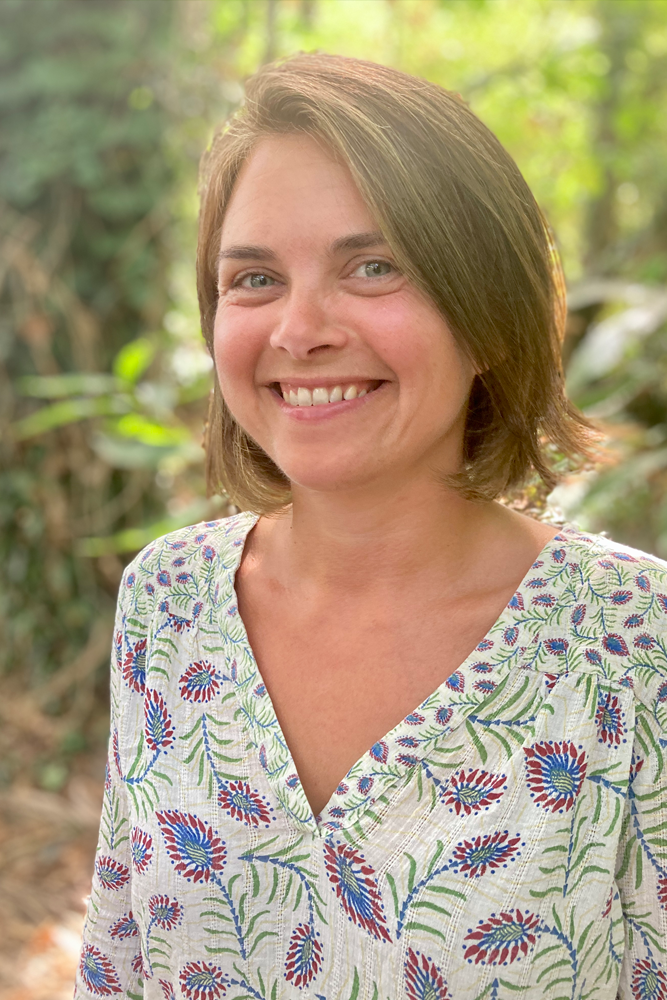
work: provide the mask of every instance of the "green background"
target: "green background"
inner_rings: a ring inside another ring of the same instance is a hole
[[[569,479],[551,501],[583,526],[667,558],[667,116],[667,4],[660,0],[196,0],[3,0],[0,9],[0,560],[0,787],[27,780],[53,792],[63,787],[79,753],[96,750],[106,741],[107,661],[116,591],[123,566],[145,543],[168,529],[227,512],[224,498],[205,499],[201,434],[212,372],[200,338],[194,286],[197,163],[216,125],[240,103],[243,79],[265,61],[301,50],[320,49],[384,62],[459,92],[514,156],[558,235],[571,299],[565,352],[570,395],[604,427],[609,458],[596,469]]]

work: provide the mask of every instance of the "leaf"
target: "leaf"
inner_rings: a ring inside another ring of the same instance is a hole
[[[267,937],[272,936],[278,936],[276,932],[266,930],[261,932],[260,932],[254,940],[251,947],[248,952],[248,957],[254,952],[256,948],[260,941]]]
[[[466,720],[466,728],[475,747],[476,748],[483,763],[486,763],[488,755],[486,750],[478,735],[474,725],[468,720]]]
[[[264,915],[270,912],[269,908],[264,910],[259,911],[252,917],[248,924],[246,931],[246,936],[250,936],[252,932],[257,921]]]
[[[523,695],[530,681],[530,677],[526,677],[521,686],[513,695],[494,710],[493,718],[505,717],[509,708],[517,702]],[[493,693],[492,697],[486,701],[486,705],[489,705],[504,689],[507,683],[506,679]]]
[[[267,901],[267,905],[271,903],[275,895],[278,886],[279,878],[279,874],[278,869],[274,867],[273,870],[273,882],[271,891]]]
[[[543,988],[545,992],[549,990],[562,983],[565,983],[571,985],[572,983],[572,977],[571,975],[568,977],[562,977],[547,984]],[[555,998],[551,998],[551,1000],[570,1000],[570,996],[568,995],[561,998],[557,997]]]
[[[241,857],[242,860],[248,860],[248,855],[252,854],[255,855],[264,854],[269,850],[267,849],[279,839],[277,835],[265,842],[257,845],[250,851],[245,852]]]
[[[282,898],[281,903],[284,905],[287,898],[288,898],[294,878],[294,873],[290,872],[286,888]]]
[[[535,952],[535,960],[538,960],[542,958],[546,955],[553,951],[558,950],[563,946],[559,942],[550,945],[546,947]]]
[[[578,823],[577,823],[575,835],[573,839],[572,850],[576,850],[579,840],[579,838],[582,828],[586,823],[588,818],[586,814],[580,816]]]
[[[120,388],[117,379],[113,376],[105,373],[89,372],[73,372],[63,374],[47,376],[25,376],[16,380],[17,389],[22,395],[40,398],[59,398],[71,396],[92,396],[107,395]]]
[[[124,346],[116,355],[113,362],[113,371],[116,376],[126,382],[133,384],[142,376],[154,358],[156,350],[156,342],[145,337],[139,337]]]
[[[216,918],[226,922],[233,923],[233,919],[228,913],[224,913],[216,910],[209,910],[207,911],[202,911],[200,915],[201,917],[206,916],[212,916]]]
[[[571,866],[571,871],[578,867],[578,866],[584,858],[587,852],[596,848],[605,846],[604,842],[589,842],[581,850],[574,861]]]
[[[203,736],[200,736],[193,748],[191,752],[184,760],[184,764],[190,764],[193,760],[197,752],[203,743]]]
[[[498,730],[490,726],[487,730],[489,735],[497,739],[503,747],[507,756],[508,760],[512,757],[513,751],[508,742],[501,734]]]
[[[542,978],[548,973],[554,970],[563,966],[569,966],[570,962],[568,958],[561,958],[561,959],[553,963],[549,966],[545,968],[541,971],[537,977],[536,982],[539,983]]]
[[[507,727],[505,731],[507,736],[513,738],[518,745],[523,746],[525,741],[525,736],[519,731],[514,730]]]
[[[121,397],[102,396],[102,397],[65,400],[42,408],[12,425],[15,437],[19,440],[24,440],[72,423],[93,417],[127,413],[130,403]]]
[[[608,837],[613,832],[621,810],[621,799],[616,797],[615,803],[614,816],[608,828],[603,832],[603,837]]]
[[[644,714],[638,715],[638,721],[645,731],[652,745],[657,764],[657,768],[654,777],[654,782],[657,784],[661,776],[664,766],[664,761],[660,746],[657,742],[650,724]]]
[[[121,417],[116,421],[115,428],[116,432],[123,437],[133,439],[142,444],[152,447],[167,447],[182,444],[188,441],[189,433],[186,427],[181,425],[165,425],[136,412],[130,412]]]
[[[350,995],[349,1000],[357,1000],[359,992],[359,980],[358,971],[355,965],[354,972],[354,976],[352,990]]]
[[[562,888],[558,886],[553,886],[548,889],[541,891],[530,888],[529,891],[530,895],[534,898],[544,898],[551,894],[562,894]]]
[[[591,921],[586,927],[582,933],[577,944],[576,948],[579,953],[582,950],[587,938],[591,928],[594,924],[594,921]]]
[[[422,931],[433,935],[441,939],[447,945],[447,940],[443,934],[437,929],[421,923],[415,922],[410,922],[405,925],[405,930]]]
[[[417,864],[415,860],[408,852],[404,852],[404,857],[407,857],[409,860],[408,883],[408,892],[410,893],[414,887]]]
[[[451,912],[436,904],[425,900],[420,900],[412,904],[413,909],[418,909],[423,908],[440,913],[447,917],[451,915]]]
[[[451,895],[465,901],[467,899],[466,895],[460,892],[441,885],[433,884],[428,884],[425,888],[427,891],[444,894]]]
[[[438,840],[436,842],[436,850],[433,855],[429,863],[427,870],[427,875],[431,876],[430,875],[433,870],[437,861],[440,857],[444,850],[444,845],[442,841]]]
[[[569,889],[570,894],[579,886],[586,875],[593,873],[609,874],[608,870],[598,865],[587,865],[582,870],[575,882]]]
[[[398,897],[396,887],[395,881],[392,875],[387,871],[386,878],[388,883],[392,894],[394,905],[395,916],[398,917],[399,909]]]
[[[631,852],[636,843],[635,838],[630,838],[626,845],[621,864],[615,875],[617,881],[624,877],[629,867]]]
[[[197,720],[192,728],[186,733],[178,737],[181,740],[187,740],[191,738],[200,726],[202,720],[200,716]]]

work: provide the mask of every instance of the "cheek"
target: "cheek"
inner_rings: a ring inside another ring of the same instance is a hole
[[[396,300],[376,312],[373,328],[378,351],[386,362],[399,376],[404,391],[433,392],[433,398],[448,398],[455,408],[465,402],[475,373],[471,362],[459,347],[446,322],[440,313],[425,305],[414,295],[406,301]]]
[[[213,344],[216,369],[221,390],[228,404],[246,389],[252,387],[253,377],[259,351],[259,337],[254,329],[251,317],[239,315],[240,311],[220,306],[215,319]]]

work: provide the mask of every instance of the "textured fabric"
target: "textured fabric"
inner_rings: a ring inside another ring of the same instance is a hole
[[[236,608],[234,577],[254,515],[245,514],[175,532],[153,543],[127,568],[121,585],[112,661],[112,729],[99,844],[75,997],[118,996],[151,1000],[237,998],[343,1000],[615,1000],[667,1000],[667,564],[604,539],[565,529],[547,544],[494,626],[462,665],[352,767],[319,817],[313,817]],[[348,689],[349,712],[363,711]]]

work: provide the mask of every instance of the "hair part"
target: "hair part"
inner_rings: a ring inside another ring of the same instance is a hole
[[[241,167],[261,139],[287,133],[303,133],[323,142],[349,169],[405,275],[433,301],[477,371],[469,396],[463,442],[463,468],[442,481],[469,499],[481,501],[517,493],[529,477],[537,475],[549,492],[559,479],[552,454],[575,465],[590,458],[594,429],[565,397],[561,353],[566,311],[564,278],[552,233],[517,165],[498,140],[456,93],[388,67],[356,59],[317,53],[303,54],[265,66],[246,82],[246,102],[217,134],[202,163],[201,203],[197,271],[202,328],[211,356],[218,294],[218,255],[225,212]],[[290,500],[290,480],[238,424],[225,404],[216,379],[205,436],[207,485],[210,493],[223,492],[239,507],[266,514],[284,507]]]

